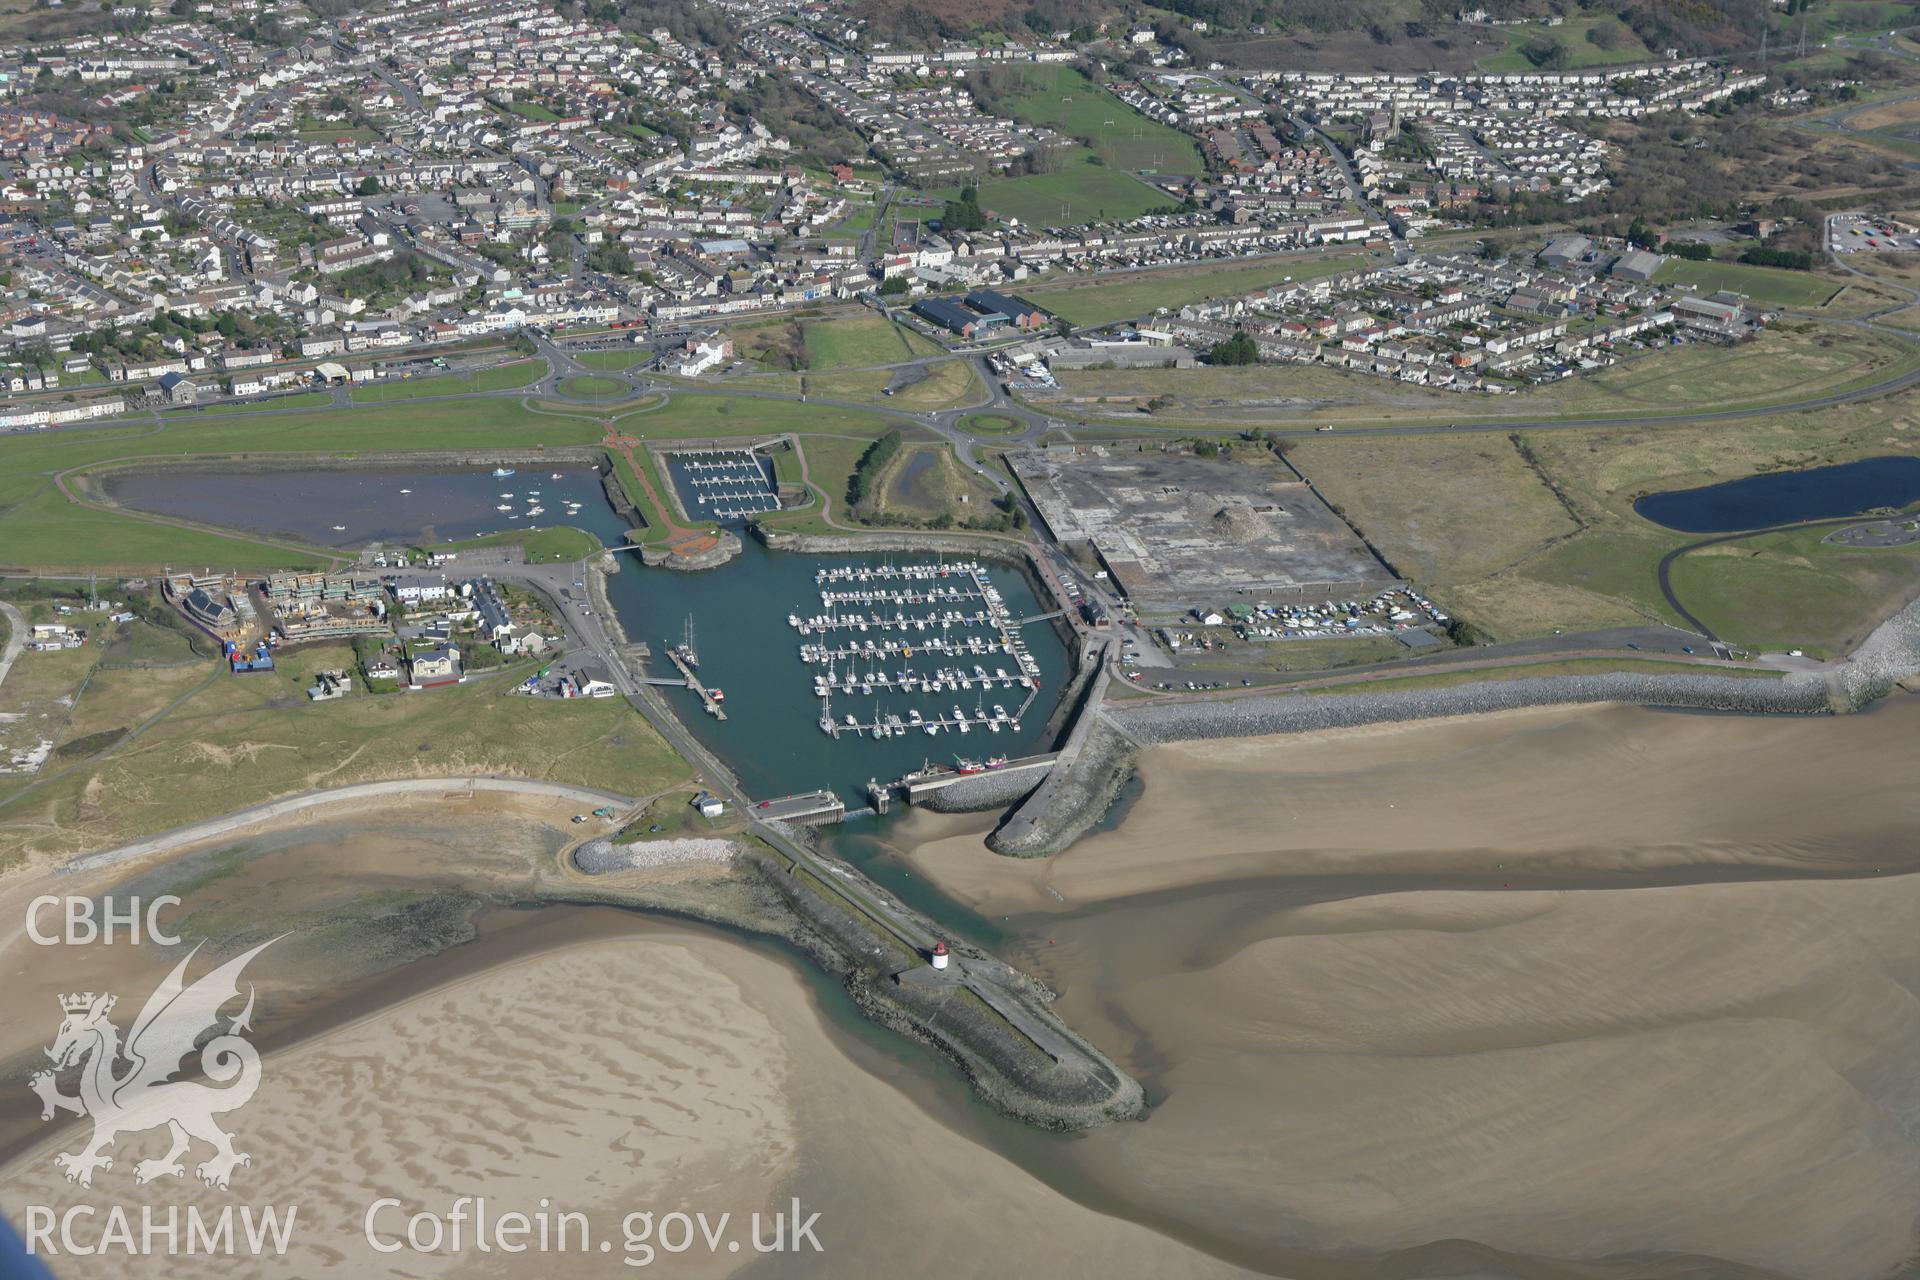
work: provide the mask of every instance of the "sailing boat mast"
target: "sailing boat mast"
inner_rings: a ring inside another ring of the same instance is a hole
[[[697,668],[700,664],[695,643],[694,620],[690,614],[685,621],[681,651],[682,656],[689,667]]]

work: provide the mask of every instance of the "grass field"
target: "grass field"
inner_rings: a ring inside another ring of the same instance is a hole
[[[726,334],[734,343],[737,357],[757,370],[779,373],[791,372],[805,367],[806,360],[804,328],[796,317],[751,322],[726,329]]]
[[[1432,588],[1456,612],[1502,639],[1652,622],[1679,623],[1658,589],[1657,566],[1667,552],[1698,539],[1653,526],[1633,513],[1632,502],[1649,492],[1717,483],[1765,471],[1799,469],[1920,448],[1920,426],[1899,399],[1868,402],[1836,411],[1785,414],[1726,423],[1520,434],[1525,454],[1504,436],[1365,437],[1357,434],[1303,440],[1289,456],[1393,564]],[[1920,591],[1920,553],[1826,547],[1821,532],[1770,534],[1686,555],[1674,565],[1674,589],[1690,610],[1734,645],[1838,653],[1850,647],[1890,610]]]
[[[1302,441],[1288,456],[1365,536],[1380,535],[1381,547],[1401,573],[1439,590],[1491,574],[1576,531],[1579,526],[1512,440],[1502,435],[1483,434],[1462,440],[1444,436]]]
[[[779,447],[769,451],[774,465],[776,484],[781,487],[797,486],[800,482],[800,456],[796,450],[788,447]]]
[[[1002,112],[1016,119],[1047,126],[1087,144],[1106,164],[1116,169],[1188,174],[1204,172],[1204,164],[1190,136],[1145,117],[1072,67],[1060,65],[1010,66],[1006,69],[1016,86],[1008,94]]]
[[[1209,633],[1226,647],[1183,658],[1181,666],[1197,669],[1222,668],[1237,670],[1265,669],[1280,672],[1312,673],[1364,666],[1408,656],[1408,649],[1390,636],[1318,639],[1298,642],[1241,642],[1225,628],[1209,629]],[[1150,672],[1145,678],[1150,684],[1155,682]]]
[[[1829,0],[1808,9],[1808,44],[1835,36],[1853,33],[1872,34],[1907,25],[1914,21],[1911,6],[1894,0]]]
[[[137,619],[121,625],[111,634],[101,657],[102,665],[143,667],[158,666],[168,667],[199,662],[199,658],[194,653],[184,633]]]
[[[846,238],[857,237],[872,227],[877,208],[874,203],[853,205],[848,215],[840,222],[822,233],[829,238]]]
[[[724,834],[739,829],[739,819],[730,811],[717,820],[707,818],[694,807],[695,791],[690,788],[665,793],[656,797],[623,829],[612,838],[616,844],[627,844],[655,840],[670,840],[689,836],[702,837]]]
[[[978,188],[981,207],[1003,218],[1013,218],[1031,226],[1071,226],[1095,220],[1131,218],[1178,203],[1171,197],[1121,169],[1103,166],[1084,159],[1070,162],[1057,171],[982,183]]]
[[[192,407],[162,410],[163,416],[201,414],[248,413],[268,409],[278,410],[318,408],[330,403],[331,396],[325,391],[307,391],[275,396],[262,400],[234,401],[222,401]]]
[[[1713,261],[1700,262],[1671,258],[1661,265],[1654,278],[1661,284],[1693,284],[1704,294],[1724,289],[1743,294],[1759,305],[1805,307],[1819,306],[1840,290],[1843,284],[1812,273]]]
[[[15,568],[125,569],[131,572],[190,562],[264,569],[316,567],[327,563],[323,556],[252,540],[74,505],[50,486],[0,511],[0,562]]]
[[[914,444],[900,450],[881,476],[879,511],[928,524],[943,518],[956,524],[991,513],[990,503],[996,495],[990,487],[958,463],[950,448],[944,443]]]
[[[349,397],[356,404],[373,404],[426,397],[453,396],[522,387],[534,382],[546,371],[544,361],[523,360],[466,374],[452,374],[371,384],[354,388]]]
[[[306,120],[296,132],[301,141],[312,143],[334,143],[347,140],[358,142],[371,142],[379,136],[369,129],[361,126],[343,125],[328,125]]]
[[[980,392],[971,367],[963,360],[945,360],[928,365],[926,377],[898,389],[891,397],[883,393],[893,379],[892,371],[882,369],[807,374],[805,382],[809,394],[821,397],[862,402],[911,410],[952,408],[977,398]]]
[[[1672,570],[1674,589],[1691,612],[1731,643],[1759,648],[1800,647],[1824,656],[1842,654],[1860,642],[1875,623],[1920,591],[1920,545],[1899,548],[1845,549],[1822,543],[1825,529],[1770,534],[1701,549],[1677,559]]]
[[[1070,401],[1079,413],[1124,412],[1154,397],[1166,397],[1153,421],[1281,424],[1305,431],[1314,421],[1385,422],[1535,420],[1544,414],[1604,417],[1681,412],[1691,407],[1736,408],[1804,398],[1810,393],[1860,388],[1920,363],[1920,352],[1880,334],[1789,319],[1732,348],[1704,342],[1630,353],[1613,367],[1505,396],[1464,396],[1325,367],[1284,364],[1219,368],[1067,371],[1060,376],[1061,392],[1043,402]]]
[[[1077,326],[1098,325],[1145,315],[1160,307],[1173,308],[1203,299],[1247,293],[1290,279],[1308,280],[1350,269],[1367,261],[1361,253],[1337,253],[1251,259],[1234,265],[1120,274],[1045,284],[1025,291],[1030,300]]]
[[[647,440],[765,435],[792,432],[801,435],[823,432],[871,437],[886,429],[882,418],[860,411],[788,401],[730,396],[683,396],[662,409],[618,414],[612,420],[622,432]]]
[[[847,510],[846,495],[849,481],[859,461],[880,431],[867,435],[817,434],[804,437],[800,442],[811,486],[817,498],[823,496],[829,501],[834,517],[843,523],[854,524]],[[761,518],[769,527],[797,532],[834,532],[821,517],[818,501],[804,509],[777,513]]]
[[[1008,415],[995,413],[982,413],[970,415],[960,420],[958,425],[964,430],[973,435],[995,435],[1016,434],[1024,427],[1024,423]]]
[[[562,394],[580,399],[615,399],[629,391],[628,385],[621,380],[587,374],[574,376],[561,380],[557,385],[557,390]]]
[[[651,350],[643,346],[630,349],[578,353],[573,358],[584,367],[601,371],[624,372],[651,359]]]
[[[194,656],[182,634],[140,622],[115,625],[102,613],[82,610],[62,620],[88,628],[90,641],[80,649],[21,653],[0,691],[0,750],[31,749],[43,741],[55,745],[43,773],[119,741],[131,728],[155,716],[176,698],[204,681],[213,668],[213,659]],[[30,621],[50,620],[54,616],[46,602],[35,597],[30,590],[14,599]],[[30,776],[0,776],[0,799],[15,792],[32,780]],[[6,821],[5,809],[0,809],[0,824]]]
[[[503,104],[506,111],[527,120],[537,122],[549,122],[559,119],[558,115],[549,108],[539,103],[530,101],[513,101]]]
[[[312,669],[352,665],[347,646],[320,645],[289,651],[284,671],[237,678],[217,672],[177,708],[103,757],[79,762],[61,774],[51,764],[42,785],[23,796],[17,783],[0,794],[0,867],[17,860],[26,849],[69,852],[97,848],[292,792],[390,778],[479,774],[543,778],[644,795],[684,779],[687,768],[624,699],[539,700],[508,695],[511,678],[498,678],[422,693],[359,695],[336,702],[309,704],[302,691]]]
[[[895,363],[934,352],[931,345],[882,316],[869,314],[833,320],[809,322],[802,327],[809,371],[821,371]]]
[[[1532,72],[1539,68],[1521,51],[1532,41],[1557,38],[1568,51],[1568,70],[1581,70],[1652,60],[1655,56],[1628,26],[1612,16],[1571,18],[1560,26],[1552,28],[1533,23],[1499,28],[1510,44],[1504,52],[1479,59],[1477,63],[1481,70],[1492,73]],[[1595,31],[1610,33],[1615,44],[1610,48],[1603,47],[1588,36]]]

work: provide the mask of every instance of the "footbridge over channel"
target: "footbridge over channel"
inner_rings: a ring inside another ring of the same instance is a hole
[[[837,794],[827,788],[758,802],[752,814],[758,821],[779,821],[808,825],[838,822],[845,816],[845,804]]]

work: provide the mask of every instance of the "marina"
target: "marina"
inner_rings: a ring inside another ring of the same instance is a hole
[[[788,624],[802,636],[848,632],[880,633],[885,638],[845,644],[802,643],[797,650],[803,665],[828,667],[812,674],[812,689],[821,706],[817,726],[830,737],[852,736],[884,739],[918,733],[925,735],[1016,732],[1041,690],[1039,666],[1020,635],[1020,625],[982,563],[937,561],[902,564],[829,566],[814,573],[824,614],[788,615]],[[919,699],[955,693],[976,692],[971,709],[964,698],[947,706],[887,706],[871,700],[864,711],[835,711],[835,695]],[[913,666],[913,658],[964,656],[1005,658],[989,670],[985,664]],[[1017,690],[1024,694],[1011,713],[1002,702],[987,703],[988,691]],[[894,608],[892,615],[830,611],[850,605]],[[900,665],[892,669],[877,666],[883,660]]]
[[[1017,761],[1047,748],[1051,717],[1068,675],[1068,653],[1028,575],[1011,566],[968,565],[961,559],[777,553],[748,538],[740,558],[720,571],[689,575],[653,573],[631,564],[606,579],[607,601],[628,635],[652,640],[653,668],[643,678],[660,685],[694,733],[729,761],[751,795],[784,795],[826,786],[854,804],[872,778],[895,779],[926,764],[1005,755]],[[548,522],[582,528],[610,546],[625,540],[628,526],[608,504],[594,467],[562,462],[496,477],[491,466],[447,467],[392,466],[253,468],[226,465],[119,473],[106,482],[115,499],[138,509],[193,518],[216,506],[234,527],[342,546],[374,541],[420,545]],[[854,614],[870,621],[800,634],[780,620]],[[786,662],[777,655],[781,633],[792,638]],[[823,734],[818,722],[830,709],[835,730]],[[535,504],[547,510],[530,522],[524,514]],[[670,655],[694,658],[685,671]]]
[[[695,451],[676,451],[668,455],[668,466],[687,516],[693,520],[742,520],[761,513],[778,510],[780,504],[771,461],[758,451],[743,449],[714,449]]]
[[[681,678],[668,653],[686,642],[689,618],[696,626],[697,676],[709,686],[724,686],[726,719],[709,714],[693,689],[665,688],[690,730],[728,761],[751,796],[788,796],[823,787],[864,808],[870,779],[890,780],[931,767],[957,768],[962,761],[1022,760],[1049,749],[1053,714],[1068,677],[1069,656],[1058,625],[1037,623],[1044,608],[1032,582],[1018,567],[924,554],[820,556],[773,551],[748,538],[738,559],[721,570],[699,574],[619,573],[608,580],[609,596],[629,634],[651,639],[655,676]],[[794,621],[855,613],[870,617],[867,633],[855,626],[799,633]],[[791,636],[782,661],[778,636]]]

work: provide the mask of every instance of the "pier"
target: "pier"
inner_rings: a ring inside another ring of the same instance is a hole
[[[837,721],[832,711],[830,694],[822,694],[821,730],[836,739],[843,733],[858,737],[888,738],[920,732],[932,737],[948,732],[964,735],[977,730],[987,734],[997,734],[1005,730],[1019,731],[1022,719],[1040,692],[1037,687],[1029,690],[1016,710],[1008,713],[1003,704],[995,704],[989,711],[977,705],[972,715],[960,705],[928,715],[917,709],[910,709],[905,716],[877,709],[870,713],[872,718],[863,721],[856,713],[846,713]]]
[[[1034,683],[1029,677],[1008,673],[1003,665],[990,674],[977,663],[970,673],[957,667],[924,672],[908,669],[893,673],[882,669],[834,671],[814,674],[814,694],[823,697],[835,692],[849,694],[856,691],[869,696],[877,693],[921,693],[932,694],[979,689],[982,693],[995,688],[1006,690],[1017,688],[1032,689]]]
[[[679,648],[669,646],[668,656],[684,678],[684,684],[698,695],[705,710],[717,719],[723,721],[728,718],[722,704],[723,695],[719,691],[709,689],[699,678],[696,671],[686,660]]]
[[[948,656],[985,656],[995,653],[1015,654],[1015,648],[1005,642],[977,636],[960,638],[940,637],[914,641],[885,639],[877,641],[867,640],[838,645],[804,644],[799,647],[801,661],[812,664],[856,658],[897,657],[908,658],[916,655],[937,654]]]

